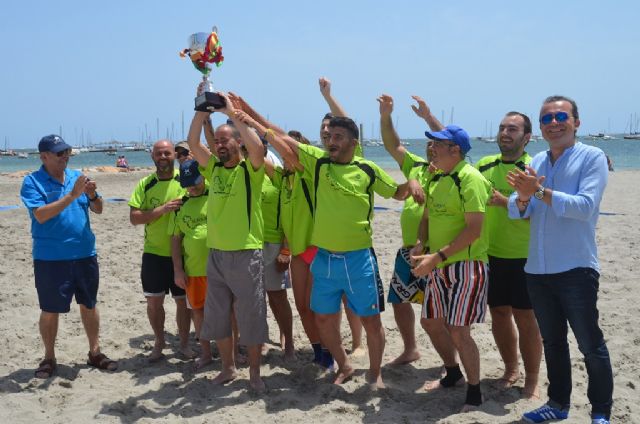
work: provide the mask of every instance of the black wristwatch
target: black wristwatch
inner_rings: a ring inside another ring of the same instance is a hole
[[[537,199],[539,200],[543,200],[545,192],[545,187],[541,186],[540,187],[540,188],[535,191],[533,196]]]

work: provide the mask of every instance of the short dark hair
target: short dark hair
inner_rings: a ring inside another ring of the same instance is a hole
[[[511,111],[504,115],[509,117],[514,116],[519,116],[523,118],[524,122],[524,133],[527,134],[531,134],[532,132],[532,124],[530,119],[527,115],[520,112],[515,111]]]
[[[290,130],[289,132],[288,130],[288,135],[293,138],[297,141],[303,144],[310,144],[309,140],[299,131],[295,130]]]
[[[335,117],[336,116],[332,113],[330,112],[325,114],[322,120],[324,121],[325,120],[329,120]]]
[[[350,134],[353,139],[359,139],[359,131],[357,126],[354,121],[350,118],[346,117],[333,117],[330,121],[328,126],[331,128],[338,127],[346,129]]]
[[[571,112],[574,119],[579,119],[578,107],[575,101],[572,99],[568,97],[560,95],[554,95],[548,97],[544,100],[543,105],[549,103],[560,101],[565,101],[570,103],[572,107],[572,111]]]

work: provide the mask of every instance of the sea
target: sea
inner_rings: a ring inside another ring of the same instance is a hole
[[[601,148],[612,159],[614,170],[631,170],[640,169],[640,140],[630,140],[621,138],[599,139],[580,137],[581,142]],[[70,168],[75,169],[90,168],[100,166],[114,166],[118,155],[125,155],[130,167],[148,167],[153,166],[150,153],[145,151],[118,151],[115,156],[109,155],[104,152],[83,152],[71,157],[69,163]],[[26,170],[37,170],[41,164],[38,154],[28,150],[16,150],[16,152],[28,153],[27,158],[20,158],[16,156],[0,156],[0,173],[8,173]],[[397,164],[385,150],[383,146],[366,143],[363,147],[365,157],[375,162],[380,166],[387,169],[397,169]],[[468,155],[468,160],[472,163],[487,155],[500,153],[497,144],[493,142],[474,139],[470,141],[472,148]],[[424,157],[425,153],[426,139],[406,139],[401,141],[409,151]],[[532,156],[537,153],[548,149],[548,143],[543,140],[532,140],[525,150]]]

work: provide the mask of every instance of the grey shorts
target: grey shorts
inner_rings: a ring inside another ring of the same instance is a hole
[[[268,291],[277,291],[289,288],[291,287],[289,280],[288,272],[279,272],[276,267],[276,263],[281,247],[281,243],[271,243],[265,242],[263,247],[264,267],[264,273],[265,289]]]
[[[223,251],[211,248],[208,259],[207,268],[208,285],[204,309],[204,319],[200,335],[202,340],[218,340],[231,337],[231,308],[233,307],[238,324],[241,344],[249,346],[263,343],[268,340],[268,329],[266,315],[266,302],[263,277],[264,273],[263,253],[262,249],[233,251]]]

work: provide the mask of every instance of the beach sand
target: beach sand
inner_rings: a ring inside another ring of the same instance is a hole
[[[291,364],[283,362],[275,322],[269,317],[271,341],[261,370],[268,390],[259,396],[247,392],[248,368],[240,368],[240,378],[225,386],[215,388],[209,381],[221,367],[218,360],[202,372],[194,373],[192,361],[184,361],[170,349],[166,349],[167,359],[151,366],[146,359],[153,341],[139,279],[144,227],[129,224],[127,201],[109,201],[100,216],[92,215],[92,226],[96,234],[101,276],[99,299],[102,351],[120,363],[117,373],[102,372],[86,366],[88,346],[76,305],[70,313],[61,317],[57,341],[58,373],[48,381],[32,378],[43,351],[37,325],[39,312],[33,277],[29,218],[24,208],[0,211],[0,229],[3,236],[0,276],[0,421],[10,423],[146,422],[157,421],[177,422],[256,423],[400,423],[421,422],[460,423],[498,423],[517,422],[523,412],[539,405],[543,402],[519,399],[522,380],[514,388],[500,392],[495,385],[503,370],[488,322],[473,327],[473,335],[480,349],[482,388],[486,402],[475,412],[457,413],[464,400],[465,388],[425,393],[420,390],[425,380],[437,377],[441,363],[419,323],[415,322],[422,359],[408,366],[382,369],[387,389],[373,392],[364,385],[368,358],[355,359],[356,377],[340,387],[331,384],[330,375],[322,375],[310,364],[311,352],[289,293],[294,314],[294,328],[299,360]],[[625,423],[640,422],[640,325],[640,287],[636,274],[640,266],[640,236],[637,225],[640,171],[612,172],[602,207],[597,233],[602,271],[599,303],[601,323],[611,355],[615,381],[613,422]],[[391,208],[375,213],[374,242],[386,291],[396,252],[401,240],[399,225],[399,202],[378,199],[377,205]],[[589,412],[585,366],[574,339],[570,336],[574,387],[570,422],[588,422]],[[104,198],[127,199],[143,172],[124,173],[90,173]],[[401,352],[402,344],[390,305],[382,315],[386,334],[385,364]],[[19,205],[20,177],[0,176],[0,205]],[[173,300],[166,298],[168,340],[175,348],[177,341]],[[543,401],[546,393],[546,374],[544,362],[541,371]],[[345,346],[350,346],[346,319],[342,320]]]

